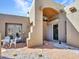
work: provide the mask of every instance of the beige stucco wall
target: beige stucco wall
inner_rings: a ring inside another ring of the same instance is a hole
[[[72,4],[64,8],[67,14],[66,14],[69,20],[74,26],[79,33],[79,5],[78,7],[79,3],[78,4],[79,0],[74,0],[76,1]],[[77,11],[73,13],[68,9],[72,7],[74,7],[78,10]]]
[[[48,26],[47,22],[44,21],[43,24],[43,39],[46,40],[48,39],[47,35],[48,36],[47,34],[48,30]]]
[[[75,0],[72,4],[67,6],[64,8],[67,14],[71,14],[71,12],[69,10],[70,7],[75,7],[78,11],[79,9],[79,0]]]
[[[30,20],[34,21],[33,22],[33,31],[30,35],[30,39],[27,41],[27,46],[30,47],[41,45],[43,44],[43,23],[42,16],[42,12],[39,8],[41,4],[42,3],[38,1],[40,0],[32,0],[34,1],[30,12]],[[31,14],[31,12],[32,12],[32,13]]]
[[[77,32],[77,31],[74,27],[70,22],[71,21],[67,21],[67,43],[74,46],[79,47],[79,32]]]
[[[42,9],[48,7],[55,9],[59,11],[59,10],[64,8],[64,6],[55,2],[52,1],[54,0],[40,0]],[[60,6],[61,6],[61,7],[60,8]]]
[[[27,38],[27,35],[29,31],[29,21],[27,17],[17,16],[4,14],[0,14],[0,33],[2,34],[2,38],[4,38],[5,34],[5,23],[11,23],[22,24],[22,32],[24,32]]]
[[[66,16],[65,12],[59,14],[59,20],[58,27],[59,33],[58,31],[59,36],[59,40],[64,41],[64,43],[67,39],[66,38],[66,20],[68,20],[68,18]]]
[[[78,7],[79,3],[78,4],[79,0],[74,0],[76,1],[72,4],[64,8],[67,14],[66,15],[69,21],[67,21],[67,43],[77,47],[79,47],[79,5]],[[71,13],[69,10],[70,7],[75,7],[77,10],[77,12]]]
[[[67,16],[70,22],[71,22],[78,32],[79,32],[79,11],[77,11],[77,12],[69,14],[67,14]]]
[[[69,44],[79,47],[79,11],[75,12],[77,13],[70,14],[66,16],[69,18],[67,33],[68,33],[67,36],[67,40],[68,44]],[[70,24],[69,25],[69,23],[70,23]]]

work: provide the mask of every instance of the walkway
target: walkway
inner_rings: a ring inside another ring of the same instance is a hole
[[[74,47],[69,46],[63,43],[58,45],[58,43],[57,42],[52,43],[52,42],[47,42],[46,40],[45,43],[43,46],[37,47],[36,48],[27,48],[27,47],[24,47],[24,48],[17,48],[17,49],[14,49],[12,48],[12,49],[6,49],[6,51],[3,52],[2,55],[4,57],[3,59],[79,59],[79,48],[74,48]],[[61,45],[62,47],[59,46]],[[63,49],[62,47],[64,47]],[[6,56],[4,57],[4,56]],[[64,44],[64,45],[63,45]],[[41,55],[42,54],[42,55]],[[6,57],[6,58],[5,58]]]

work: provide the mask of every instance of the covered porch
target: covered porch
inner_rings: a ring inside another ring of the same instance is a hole
[[[49,7],[47,7],[43,9],[43,40],[52,41],[61,41],[66,42],[67,38],[66,40],[66,20],[65,11],[63,10],[57,10],[53,8]]]

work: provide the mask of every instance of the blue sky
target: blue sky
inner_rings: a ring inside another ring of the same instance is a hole
[[[0,0],[0,13],[6,14],[10,14],[22,16],[27,16],[27,13],[31,5],[32,1],[33,0]],[[52,0],[58,3],[64,4],[65,6],[73,2],[75,0]]]
[[[26,16],[29,9],[31,5],[32,1],[33,0],[0,0],[0,13],[7,14],[17,15],[22,16]]]
[[[64,5],[65,6],[69,5],[73,3],[74,3],[75,0],[53,0],[53,1]]]

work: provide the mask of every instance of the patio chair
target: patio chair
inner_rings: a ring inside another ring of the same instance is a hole
[[[17,38],[19,37],[15,37],[15,38],[10,40],[10,47],[11,47],[13,43],[15,45],[15,49],[16,47],[17,41],[18,43],[21,39],[21,37]]]
[[[10,42],[10,47],[11,47],[13,43],[15,46],[16,49],[16,40],[18,39],[14,38],[16,39],[11,39]]]
[[[7,36],[3,39],[3,46],[10,43],[10,38],[11,37]]]

